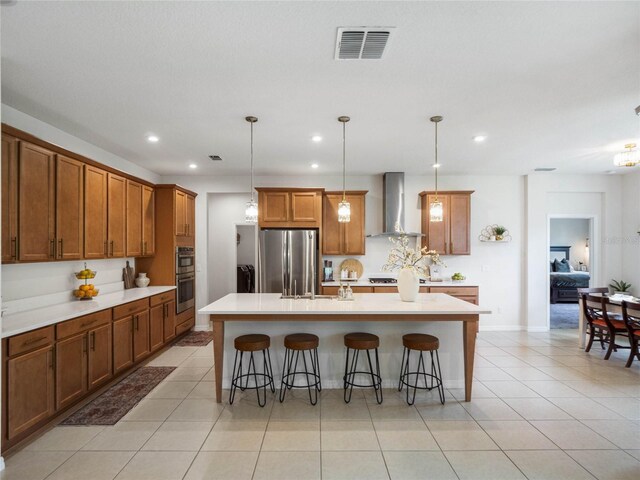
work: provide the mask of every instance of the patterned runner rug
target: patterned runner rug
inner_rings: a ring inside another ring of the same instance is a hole
[[[205,346],[209,344],[213,339],[213,331],[193,331],[180,340],[173,345],[176,346]]]
[[[177,367],[141,367],[111,387],[98,397],[65,420],[61,425],[114,425],[136,405],[156,386]]]

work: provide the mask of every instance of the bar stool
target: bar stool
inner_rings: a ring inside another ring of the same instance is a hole
[[[236,391],[238,388],[242,391],[249,389],[255,389],[257,393],[259,407],[263,407],[266,403],[266,388],[270,387],[271,392],[275,393],[273,374],[269,350],[270,344],[270,336],[259,334],[250,334],[237,337],[234,340],[234,346],[236,350],[230,392],[229,403],[233,404]],[[263,373],[258,373],[254,356],[254,352],[262,351],[263,361]],[[246,373],[243,373],[244,352],[249,353],[249,359]],[[249,386],[249,378],[253,376],[253,385]],[[261,388],[263,391],[262,400],[260,393]]]
[[[406,400],[409,405],[413,405],[415,401],[416,389],[429,390],[436,388],[438,389],[441,404],[445,403],[444,391],[438,353],[439,343],[439,339],[435,336],[424,334],[414,333],[412,334],[407,334],[402,337],[404,349],[400,375],[398,391],[402,391],[403,387],[407,385],[406,396]],[[419,357],[416,371],[409,371],[410,359],[410,354],[412,350],[419,351]],[[431,359],[431,373],[426,373],[425,363],[423,356],[423,352],[429,352]],[[421,375],[424,380],[424,386],[418,385]],[[415,375],[415,383],[411,383],[411,376]],[[410,389],[413,389],[413,395],[410,400]]]
[[[308,388],[310,403],[316,405],[319,391],[321,391],[321,383],[317,349],[319,344],[319,339],[316,335],[305,333],[289,334],[284,338],[285,354],[283,365],[281,385],[279,398],[281,403],[284,401],[286,391],[295,388]],[[305,385],[295,385],[296,375],[302,375],[306,380]],[[301,353],[304,367],[304,371],[297,371],[298,363]],[[309,359],[309,363],[307,363],[307,352]]]
[[[383,400],[381,381],[380,366],[378,355],[379,337],[375,335],[367,333],[357,332],[344,335],[344,344],[346,348],[345,375],[343,378],[344,388],[344,402],[349,403],[351,399],[353,387],[366,388],[374,388],[377,403],[381,404]],[[360,351],[366,351],[368,363],[369,371],[357,371],[357,364]],[[357,374],[367,375],[371,377],[371,383],[363,384],[354,382]],[[370,350],[374,350],[375,356],[375,373],[371,358]],[[351,350],[355,351],[352,355],[350,364],[350,355]]]

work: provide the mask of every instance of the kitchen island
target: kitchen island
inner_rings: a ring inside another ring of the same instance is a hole
[[[492,313],[478,306],[442,293],[420,294],[416,302],[401,302],[398,293],[354,294],[354,301],[339,301],[335,298],[297,299],[281,299],[281,294],[230,294],[199,310],[199,314],[208,314],[213,325],[216,401],[221,404],[223,386],[228,387],[231,378],[224,369],[224,357],[234,358],[233,337],[249,333],[263,333],[271,336],[271,347],[275,379],[278,386],[282,354],[282,340],[286,334],[302,332],[313,333],[320,337],[319,357],[324,386],[337,388],[342,385],[344,358],[343,334],[361,330],[379,335],[381,342],[380,349],[381,367],[384,386],[397,385],[402,353],[402,335],[413,332],[434,334],[440,338],[440,356],[445,384],[449,388],[462,386],[461,373],[464,372],[465,401],[471,400],[475,343],[480,315]]]

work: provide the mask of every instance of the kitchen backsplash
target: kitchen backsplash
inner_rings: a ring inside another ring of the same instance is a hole
[[[2,265],[2,307],[6,314],[34,309],[62,303],[74,300],[72,290],[83,282],[75,278],[74,273],[84,268],[85,260],[73,261],[19,264],[8,264]],[[116,259],[86,260],[87,267],[98,272],[93,282],[100,291],[100,295],[124,289],[122,278],[122,270],[128,261],[135,270],[135,258],[120,258]]]

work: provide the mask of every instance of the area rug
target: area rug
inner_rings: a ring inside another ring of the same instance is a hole
[[[578,328],[579,310],[579,305],[576,303],[559,303],[550,305],[550,328],[555,329],[571,329]]]
[[[173,345],[176,346],[184,347],[191,346],[205,346],[209,344],[213,339],[213,331],[193,331],[177,342]]]
[[[145,397],[148,393],[173,371],[177,367],[141,367],[107,390],[101,395],[76,412],[64,421],[62,425],[114,425]]]

